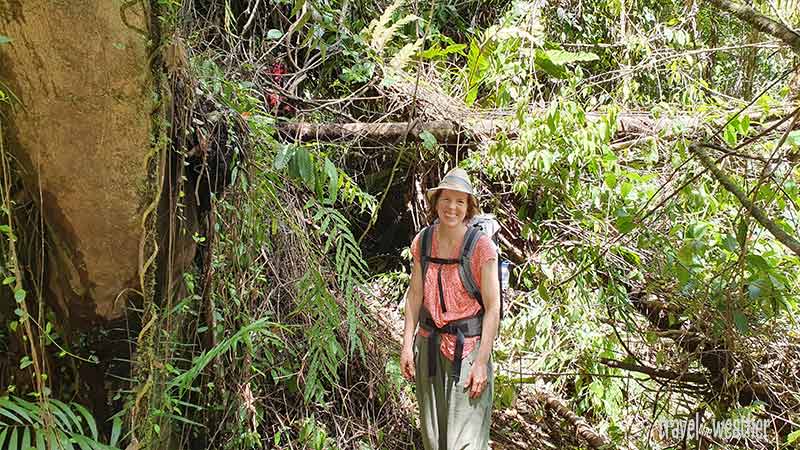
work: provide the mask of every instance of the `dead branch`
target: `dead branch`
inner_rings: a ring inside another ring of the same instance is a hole
[[[773,19],[760,14],[750,7],[732,2],[727,0],[707,0],[717,8],[731,14],[759,31],[773,36],[779,39],[791,47],[796,53],[800,54],[800,34],[777,21]]]
[[[440,142],[446,142],[456,135],[457,129],[453,124],[447,121],[432,121],[430,122],[401,122],[367,123],[360,122],[350,123],[337,123],[320,124],[312,123],[292,123],[283,125],[277,130],[286,139],[302,142],[313,141],[332,141],[356,139],[360,138],[368,140],[381,142],[402,140],[407,138],[415,141],[420,139],[420,133],[429,132]]]
[[[751,202],[746,195],[735,183],[731,178],[720,169],[716,165],[700,144],[694,144],[689,147],[690,152],[694,153],[700,161],[712,174],[720,183],[723,187],[735,196],[740,202],[761,225],[771,233],[774,237],[797,255],[800,256],[800,242],[781,228],[767,216],[766,212]]]
[[[601,358],[600,362],[609,367],[646,374],[653,378],[665,379],[680,382],[687,382],[705,385],[708,383],[707,377],[701,373],[687,372],[681,373],[676,371],[660,369],[606,358]]]
[[[536,398],[554,411],[558,415],[575,427],[576,434],[587,442],[594,449],[604,448],[610,445],[610,441],[604,436],[598,433],[581,417],[577,415],[564,405],[562,401],[552,394],[542,389],[534,389],[534,394]]]

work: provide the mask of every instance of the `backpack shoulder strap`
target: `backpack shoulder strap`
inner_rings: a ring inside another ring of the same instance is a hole
[[[423,294],[424,293],[425,281],[427,271],[430,261],[432,249],[433,226],[427,226],[421,231],[420,244],[420,257],[421,261]]]
[[[459,267],[459,274],[463,285],[465,289],[480,305],[483,310],[484,307],[483,300],[474,275],[472,271],[471,261],[478,241],[483,233],[481,229],[477,227],[469,227],[465,235],[463,246],[461,250],[461,259]]]

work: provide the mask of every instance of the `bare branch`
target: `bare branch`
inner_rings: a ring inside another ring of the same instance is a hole
[[[694,144],[689,147],[689,151],[696,155],[702,164],[706,167],[725,189],[732,193],[757,221],[775,237],[779,241],[800,257],[800,242],[781,228],[767,216],[766,212],[754,204],[748,199],[746,194],[737,186],[731,178],[720,169],[715,164],[700,144]]]
[[[709,0],[707,1],[719,9],[728,12],[759,31],[776,37],[791,47],[796,53],[800,54],[800,34],[781,23],[773,19],[760,14],[750,7],[742,5],[726,0]]]

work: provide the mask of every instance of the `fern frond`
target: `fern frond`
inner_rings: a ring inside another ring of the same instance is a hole
[[[34,446],[38,449],[72,449],[77,447],[83,450],[93,449],[116,450],[116,442],[121,426],[121,419],[115,417],[113,425],[116,437],[108,444],[101,443],[96,422],[92,414],[82,405],[75,403],[66,403],[53,399],[49,399],[34,403],[15,396],[0,397],[0,448],[8,450],[27,450]]]
[[[421,38],[412,43],[406,44],[392,59],[389,64],[390,68],[396,71],[402,70],[409,62],[414,55],[419,51],[423,44],[424,40]]]

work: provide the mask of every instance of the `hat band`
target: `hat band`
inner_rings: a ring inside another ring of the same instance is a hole
[[[455,176],[451,175],[443,178],[438,187],[441,188],[446,188],[447,185],[454,186],[458,186],[469,191],[471,193],[473,190],[472,185],[467,181],[462,178]]]

